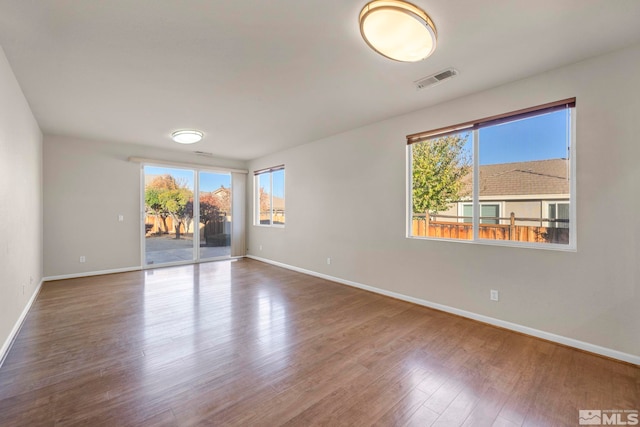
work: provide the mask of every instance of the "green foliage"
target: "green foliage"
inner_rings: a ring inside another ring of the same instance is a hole
[[[468,139],[468,135],[457,134],[416,143],[412,145],[412,187],[413,213],[438,212],[447,209],[451,203],[459,200],[468,195],[463,184],[463,178],[472,171],[470,154],[463,149]]]
[[[193,215],[193,192],[187,187],[186,183],[179,182],[172,176],[167,174],[155,178],[145,189],[145,205],[148,210],[154,214],[164,218],[170,215],[173,219],[175,223],[176,233],[176,238],[179,238],[179,233],[180,225],[184,225],[187,232]]]
[[[169,214],[164,208],[161,201],[159,196],[164,190],[150,186],[145,189],[145,212],[154,215],[162,221],[161,223],[164,228],[164,232],[168,232],[166,224],[166,219]],[[159,230],[160,234],[163,230],[161,229]]]
[[[155,188],[147,188],[145,191],[145,205],[152,213],[156,214],[160,214],[162,210],[162,204],[159,197],[162,190]]]
[[[158,198],[163,208],[171,214],[178,216],[183,216],[186,207],[193,195],[189,189],[183,188],[177,188],[179,189],[168,190],[164,190],[159,193]]]

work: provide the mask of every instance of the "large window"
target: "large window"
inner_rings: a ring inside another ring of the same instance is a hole
[[[575,249],[575,213],[574,208],[575,180],[574,147],[572,134],[575,99],[569,99],[527,109],[408,136],[408,159],[410,167],[410,183],[408,236],[413,237],[458,240],[526,246]]]
[[[285,174],[284,165],[274,167],[260,170],[254,172],[254,224],[266,226],[284,226],[285,222]]]

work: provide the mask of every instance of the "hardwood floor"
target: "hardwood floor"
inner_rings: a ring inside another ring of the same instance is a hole
[[[74,425],[153,426],[219,425],[264,426],[350,425],[483,426],[578,426],[578,409],[640,410],[640,368],[436,311],[250,260],[220,262],[45,283],[0,371],[0,426]]]

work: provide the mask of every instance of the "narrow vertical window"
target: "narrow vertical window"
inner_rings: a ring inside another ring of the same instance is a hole
[[[272,213],[272,224],[279,225],[285,225],[285,199],[284,195],[285,179],[284,169],[280,169],[272,172],[271,176],[272,180],[271,215]]]
[[[271,226],[284,226],[285,222],[285,174],[284,165],[274,167],[260,170],[254,172],[254,225]]]

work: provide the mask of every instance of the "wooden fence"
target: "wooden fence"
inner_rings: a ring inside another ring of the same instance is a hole
[[[569,244],[569,235],[568,220],[560,219],[536,218],[517,218],[512,212],[510,217],[481,217],[480,220],[509,221],[509,224],[492,224],[480,223],[478,231],[480,239],[519,241],[524,242]],[[465,217],[446,215],[436,215],[414,214],[412,224],[412,236],[425,237],[435,237],[468,240],[473,239],[473,227],[471,223],[458,222],[451,219],[462,219],[471,220],[471,217]],[[538,222],[544,222],[557,225],[553,227],[548,227],[524,225],[517,225],[517,221]],[[438,218],[450,219],[449,221],[437,221]]]
[[[208,221],[206,225],[199,225],[201,240],[207,246],[225,246],[225,242],[229,240],[228,222],[226,215],[220,215],[212,220]],[[166,232],[169,234],[175,234],[174,222],[172,217],[166,217],[164,225],[161,218],[154,215],[147,215],[145,218],[145,230],[146,236],[158,235]],[[193,219],[189,225],[188,233],[193,233]],[[180,229],[180,233],[185,233],[185,225],[181,224]],[[165,224],[168,229],[165,230]]]
[[[169,216],[164,219],[167,227],[165,231],[165,225],[160,217],[153,215],[145,215],[145,230],[147,235],[154,234],[158,234],[162,233],[167,232],[171,234],[175,233],[175,228],[173,218]],[[180,228],[180,233],[185,233],[185,228],[183,223]],[[191,224],[189,232],[193,232],[193,224]]]
[[[285,210],[275,210],[274,208],[273,215],[273,224],[285,224]],[[271,220],[270,211],[260,211],[260,224],[269,224]]]

